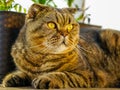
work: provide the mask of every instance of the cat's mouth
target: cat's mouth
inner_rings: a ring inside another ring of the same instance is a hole
[[[47,42],[46,40],[46,43],[44,43],[45,48],[44,46],[45,53],[54,54],[60,54],[67,53],[74,49],[74,45],[73,42],[69,42],[71,41],[67,38],[69,37],[61,37],[56,39],[55,36],[54,38],[50,38]]]
[[[64,40],[62,43],[56,46],[50,46],[52,47],[48,49],[50,49],[50,52],[48,53],[55,54],[64,54],[69,52],[74,49],[74,46],[70,45],[68,45]]]
[[[65,39],[65,37],[61,43],[61,45],[64,44],[62,45],[68,46],[66,43]]]

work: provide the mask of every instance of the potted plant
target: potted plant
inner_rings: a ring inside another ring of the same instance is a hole
[[[79,12],[76,18],[77,21],[79,22],[80,26],[81,29],[94,28],[102,28],[102,27],[98,25],[94,25],[90,24],[91,20],[90,15],[91,17],[91,14],[87,14],[86,12],[89,8],[90,7],[85,8],[85,1],[87,0],[66,0],[69,7],[74,7],[82,9],[81,10],[80,14]],[[85,23],[86,20],[87,23]]]
[[[58,7],[57,6],[53,0],[31,0],[35,3],[47,5],[54,7]]]
[[[18,34],[20,29],[24,23],[25,18],[25,14],[23,13],[19,13],[23,10],[25,13],[25,9],[23,8],[22,7],[22,6],[14,2],[16,1],[13,0],[0,0],[0,83],[2,79],[6,74],[16,68],[15,67],[15,66],[12,59],[11,54],[10,56],[11,47],[15,40]],[[16,11],[18,12],[13,12],[12,10]]]

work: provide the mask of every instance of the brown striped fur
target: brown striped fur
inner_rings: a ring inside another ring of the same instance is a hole
[[[41,88],[39,89],[50,88],[67,88],[100,87],[119,87],[120,69],[120,64],[119,66],[120,60],[120,32],[112,30],[97,30],[93,29],[83,30],[79,31],[79,25],[71,14],[76,9],[66,9],[68,8],[60,9],[56,9],[51,7],[35,4],[33,4],[29,10],[29,11],[26,17],[26,22],[19,35],[15,43],[12,48],[12,53],[11,53],[14,59],[14,61],[17,67],[17,70],[7,75],[3,80],[2,84],[4,87],[17,86],[22,86],[31,85],[35,88]],[[55,27],[54,29],[51,29],[46,25],[50,22],[54,22],[56,26]],[[72,31],[68,32],[65,27],[69,24],[73,25]]]

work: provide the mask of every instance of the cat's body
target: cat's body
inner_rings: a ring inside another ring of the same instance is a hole
[[[92,70],[95,74],[97,81],[99,87],[119,87],[119,80],[120,72],[119,74],[120,67],[119,62],[120,64],[120,57],[119,53],[120,49],[120,45],[119,41],[120,39],[120,32],[118,31],[108,29],[104,30],[97,30],[99,31],[93,29],[89,29],[87,30],[81,31],[80,38],[80,44],[82,55],[88,64],[89,68],[93,69]]]
[[[86,30],[80,31],[80,35],[79,32],[79,25],[74,19],[70,12],[72,13],[73,11],[69,9],[55,9],[45,6],[38,5],[34,4],[29,11],[27,16],[26,23],[20,33],[15,43],[12,48],[12,55],[14,59],[15,63],[18,68],[17,70],[12,73],[8,74],[4,79],[2,84],[4,87],[11,86],[22,86],[31,85],[35,88],[69,88],[90,87],[119,87],[120,69],[120,57],[119,53],[120,49],[120,32],[111,30]]]

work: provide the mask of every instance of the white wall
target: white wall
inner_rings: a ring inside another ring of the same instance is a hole
[[[103,26],[103,28],[111,28],[120,30],[120,9],[119,11],[120,7],[120,0],[86,0],[86,7],[89,6],[90,6],[89,11],[88,9],[86,13],[89,14],[91,14],[91,24],[94,24]],[[31,3],[32,4],[31,0],[15,0],[18,2],[22,4],[22,6],[24,6],[26,8],[30,7]],[[62,2],[65,0],[55,0],[55,2],[57,2],[58,7],[66,7],[66,4]]]
[[[86,0],[86,6],[90,6],[89,10],[86,12],[91,14],[91,23],[94,24],[102,25],[104,29],[105,28],[111,28],[120,30],[120,0]]]

